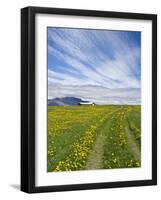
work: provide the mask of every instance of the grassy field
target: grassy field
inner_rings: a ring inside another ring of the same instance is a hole
[[[127,168],[134,167],[140,167],[141,165],[141,106],[112,106],[48,106],[48,172],[57,171],[72,171],[77,170],[100,169]]]

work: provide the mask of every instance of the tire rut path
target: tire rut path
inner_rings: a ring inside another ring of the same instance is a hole
[[[110,127],[111,121],[111,117],[116,113],[121,110],[119,109],[115,111],[109,116],[109,117],[106,121],[104,125],[100,131],[100,132],[97,137],[94,144],[93,148],[92,148],[87,160],[87,163],[85,169],[90,170],[99,169],[103,169],[103,160],[104,150],[104,146],[108,132]],[[106,148],[108,148],[107,145]],[[106,135],[105,133],[106,131]]]

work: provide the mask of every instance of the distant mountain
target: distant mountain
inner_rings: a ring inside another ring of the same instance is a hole
[[[48,106],[68,106],[79,105],[80,103],[84,103],[89,101],[83,101],[82,99],[74,97],[61,97],[63,98],[59,98],[49,99],[48,102]]]

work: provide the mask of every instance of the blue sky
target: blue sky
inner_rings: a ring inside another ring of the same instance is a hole
[[[141,88],[141,33],[139,32],[116,31],[104,30],[78,29],[64,28],[48,28],[48,97],[49,99],[57,97],[73,96],[93,101],[99,104],[140,104]]]

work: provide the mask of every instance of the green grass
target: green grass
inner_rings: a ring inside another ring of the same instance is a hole
[[[128,121],[130,130],[132,131],[135,137],[139,144],[140,146],[141,144],[141,132],[140,134],[141,128],[141,114],[140,116],[141,109],[139,106],[137,109],[133,110],[132,111],[128,113],[127,120]]]
[[[140,155],[141,135],[140,128],[141,130],[140,113],[140,106],[49,106],[48,109],[48,164],[48,172],[55,171],[69,171],[100,168],[105,169],[112,168],[116,168],[139,167],[141,164]]]
[[[126,116],[128,112],[128,109],[124,108],[119,112],[112,117],[110,124],[109,130],[104,133],[108,136],[106,136],[106,141],[104,147],[104,168],[116,168],[135,167],[139,167],[140,165],[140,154],[135,151],[139,151],[135,143],[136,143],[136,138],[133,137],[131,132],[129,130],[129,125],[127,121]],[[130,146],[135,145],[133,149]],[[131,119],[130,123],[132,121],[132,117]]]

